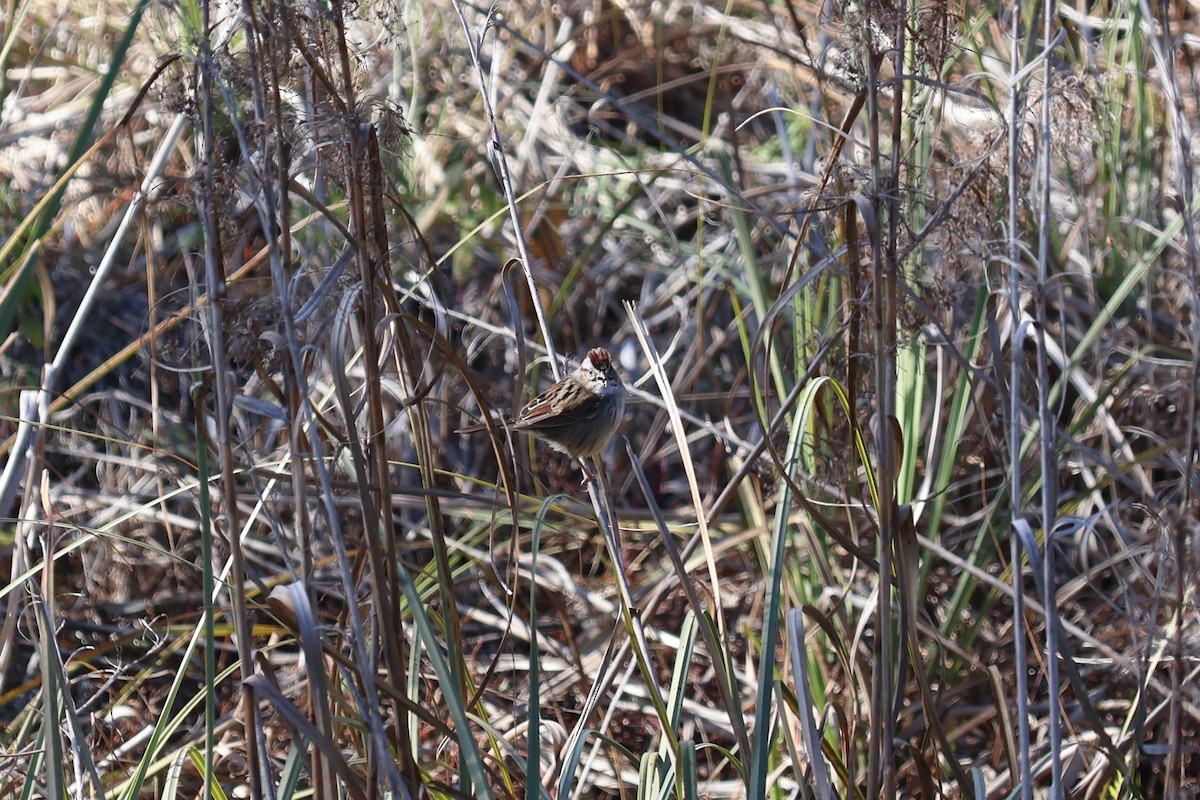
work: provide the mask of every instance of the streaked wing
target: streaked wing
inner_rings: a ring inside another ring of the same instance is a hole
[[[583,401],[572,402],[569,410],[563,411],[567,404],[561,394],[547,392],[531,401],[522,411],[520,417],[512,426],[516,429],[547,431],[572,426],[583,420],[590,419],[596,415],[604,400],[602,395],[580,389],[588,395]]]

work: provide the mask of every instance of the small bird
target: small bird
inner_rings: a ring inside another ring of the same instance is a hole
[[[515,420],[505,420],[505,425],[515,430],[529,432],[549,443],[552,448],[574,459],[595,455],[600,452],[616,430],[622,419],[625,405],[626,389],[612,364],[609,352],[601,347],[590,350],[579,368],[556,383],[525,406]],[[485,430],[485,425],[477,424],[460,429],[455,433],[467,433]]]

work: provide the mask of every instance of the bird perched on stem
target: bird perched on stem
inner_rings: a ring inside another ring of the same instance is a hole
[[[525,406],[515,419],[504,421],[506,427],[531,433],[549,443],[552,448],[574,459],[597,455],[615,432],[623,417],[626,391],[606,349],[595,348],[590,350],[580,367],[556,383]],[[483,423],[459,429],[456,433],[469,433],[487,429]]]

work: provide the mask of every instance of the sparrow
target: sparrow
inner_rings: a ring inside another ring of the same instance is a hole
[[[606,349],[593,347],[578,368],[528,403],[514,420],[505,420],[504,425],[518,431],[529,432],[544,440],[554,449],[574,459],[595,455],[601,451],[615,432],[623,417],[626,391]],[[469,433],[487,429],[483,423],[459,429],[456,433]]]

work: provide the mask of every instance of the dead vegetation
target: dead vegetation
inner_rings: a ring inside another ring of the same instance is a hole
[[[451,5],[166,4],[96,10],[28,2],[4,8],[0,57],[0,449],[0,527],[7,569],[0,634],[0,711],[6,724],[0,786],[12,796],[347,796],[1180,798],[1198,790],[1195,442],[1197,250],[1193,223],[1196,3],[1154,4],[1155,19],[1124,3],[1049,9],[1049,32],[1013,4],[886,3]],[[581,488],[581,467],[521,436],[454,433],[490,414],[512,413],[593,345],[609,348],[631,391],[624,428]]]

